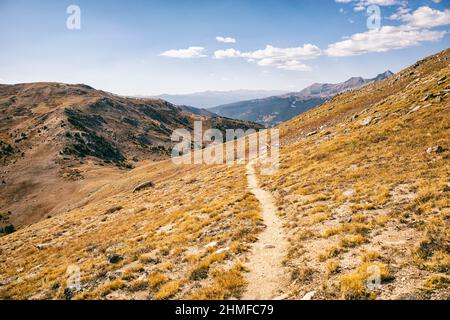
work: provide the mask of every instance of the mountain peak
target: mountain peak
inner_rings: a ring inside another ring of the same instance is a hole
[[[377,75],[373,80],[378,81],[383,80],[390,77],[394,75],[394,73],[389,70],[386,71]]]

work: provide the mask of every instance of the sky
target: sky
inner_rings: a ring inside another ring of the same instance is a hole
[[[420,59],[450,47],[450,0],[146,0],[118,1],[96,0],[0,0],[0,83],[16,83],[46,81],[70,83],[84,83],[100,89],[123,95],[153,95],[165,93],[186,93],[213,90],[277,90],[296,91],[316,82],[341,82],[353,76],[373,77],[387,70],[396,72]]]

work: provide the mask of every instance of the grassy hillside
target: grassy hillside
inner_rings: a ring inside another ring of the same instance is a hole
[[[450,168],[449,164],[450,150],[450,49],[419,62],[387,80],[370,85],[354,92],[341,94],[329,102],[281,126],[283,146],[281,153],[281,170],[274,176],[260,178],[276,197],[289,239],[291,248],[285,262],[296,285],[291,297],[300,297],[308,291],[316,291],[316,298],[346,298],[350,299],[381,298],[449,298],[450,238]],[[382,272],[382,288],[370,294],[363,284],[368,276],[367,267],[376,264]]]
[[[243,261],[246,254],[259,229],[259,216],[258,203],[246,189],[245,172],[241,166],[195,167],[178,167],[167,161],[154,164],[148,164],[127,174],[125,178],[104,188],[89,205],[30,226],[0,239],[1,256],[0,271],[0,297],[18,299],[54,298],[97,299],[120,299],[213,298],[218,299],[239,297],[245,286]],[[66,289],[66,268],[74,263],[81,268],[82,288],[78,293]],[[148,180],[154,182],[154,187],[138,192],[132,192],[136,186]]]
[[[182,109],[162,100],[125,98],[95,89],[85,85],[72,85],[56,83],[31,83],[33,84],[0,85],[0,159],[3,169],[0,173],[0,213],[4,214],[4,221],[0,223],[0,228],[11,224],[17,228],[77,207],[80,203],[84,203],[86,198],[111,180],[118,177],[144,160],[160,161],[169,158],[172,146],[171,135],[173,130],[182,128],[193,129],[194,120],[202,120],[206,128],[259,128],[259,125],[202,113],[194,114],[194,109]]]
[[[307,295],[316,299],[391,299],[396,298],[449,299],[450,235],[450,168],[449,164],[450,148],[450,49],[417,63],[388,79],[336,97],[330,101],[280,126],[281,134],[280,171],[272,176],[258,176],[260,185],[274,197],[288,245],[281,273],[289,275],[288,283],[281,283],[285,299],[298,299]],[[183,298],[206,299],[238,299],[246,292],[250,251],[268,224],[262,220],[260,201],[248,188],[245,164],[233,166],[177,166],[168,160],[154,163],[146,163],[117,177],[109,176],[106,184],[91,193],[79,207],[37,223],[0,238],[0,297],[16,299],[176,299]],[[78,290],[67,289],[66,270],[69,265],[80,266],[82,288]],[[380,272],[381,286],[369,291],[365,285],[374,267]],[[136,187],[150,181],[146,188],[137,192]],[[276,248],[276,242],[266,249]]]

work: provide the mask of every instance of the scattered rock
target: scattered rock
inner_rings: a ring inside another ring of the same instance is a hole
[[[366,126],[370,124],[371,124],[371,123],[373,119],[373,118],[369,116],[369,117],[366,118],[360,122],[361,127],[362,126]]]
[[[222,248],[216,251],[215,254],[220,254],[228,251],[231,249],[228,247],[224,247],[226,248]]]
[[[142,183],[135,187],[133,191],[133,192],[137,192],[150,188],[154,188],[155,186],[155,185],[152,181],[148,181],[143,183]]]
[[[312,299],[314,296],[316,292],[317,291],[312,291],[307,293],[306,293],[302,299],[300,300],[312,300]]]
[[[428,147],[427,152],[428,154],[437,153],[441,153],[445,151],[443,147],[441,146],[434,146],[429,148]]]
[[[114,264],[119,262],[124,259],[123,258],[121,255],[115,254],[111,254],[106,258],[108,258],[108,262]]]
[[[435,97],[435,95],[433,94],[428,94],[428,95],[421,99],[420,102],[424,102],[429,100]]]
[[[95,251],[98,247],[98,245],[91,245],[87,247],[86,248],[85,250],[89,252]]]
[[[345,191],[344,190],[343,195],[346,197],[350,197],[354,195],[354,191],[353,189],[349,189]]]
[[[217,246],[217,242],[216,241],[212,241],[214,242],[211,242],[204,247],[207,248],[216,247]]]
[[[121,206],[115,206],[117,207],[113,207],[109,209],[104,213],[106,214],[110,214],[114,213],[123,209],[123,207]]]
[[[42,250],[46,249],[51,245],[49,244],[37,244],[36,247],[38,250]]]
[[[416,107],[411,108],[409,112],[407,113],[409,114],[413,113],[421,109],[423,107],[419,106],[414,106]]]

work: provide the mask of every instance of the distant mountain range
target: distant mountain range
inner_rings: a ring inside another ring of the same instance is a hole
[[[208,91],[189,94],[182,94],[178,95],[164,94],[156,96],[151,96],[146,98],[155,98],[164,100],[176,105],[182,105],[193,106],[199,108],[211,108],[220,105],[227,104],[239,101],[264,98],[271,96],[278,95],[286,93],[286,91],[274,90],[234,90],[232,91]],[[142,95],[137,97],[143,97]]]
[[[361,77],[353,77],[344,82],[335,84],[322,83],[316,83],[299,92],[294,92],[270,97],[262,99],[253,99],[222,105],[210,109],[208,110],[221,116],[260,123],[268,127],[273,126],[288,120],[321,104],[338,94],[346,91],[358,88],[370,83],[386,79],[393,75],[392,71],[387,71],[369,79],[365,79]]]

